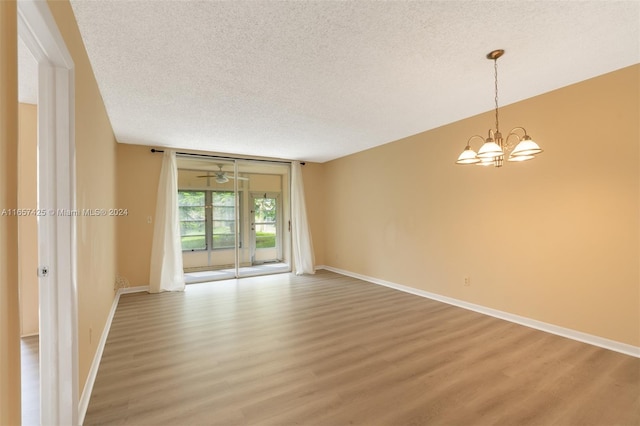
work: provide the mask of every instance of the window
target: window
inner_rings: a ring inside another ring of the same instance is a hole
[[[233,191],[181,191],[178,194],[181,241],[183,251],[189,251],[213,249],[233,249],[235,242],[235,196]],[[238,241],[242,241],[239,235]]]
[[[180,227],[181,241],[183,250],[203,250],[207,248],[206,242],[205,191],[179,191],[178,196]]]
[[[212,212],[213,218],[212,246],[214,249],[227,248],[233,248],[235,243],[235,197],[233,192],[228,192],[216,191],[212,193]]]

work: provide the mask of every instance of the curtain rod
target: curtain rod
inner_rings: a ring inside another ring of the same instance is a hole
[[[180,152],[176,152],[176,155],[191,156],[197,157],[212,158],[228,160],[239,160],[254,161],[276,163],[291,164],[293,161],[276,160],[258,159],[247,159],[243,158],[231,157],[212,155],[191,153]],[[150,148],[152,153],[161,153],[165,150],[159,150],[154,148]],[[305,165],[305,162],[300,162],[301,165]]]

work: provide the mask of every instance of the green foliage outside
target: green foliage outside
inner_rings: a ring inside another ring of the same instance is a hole
[[[205,243],[205,236],[184,236],[181,238],[182,246],[182,250],[200,250],[206,248]]]
[[[206,250],[205,230],[206,200],[204,191],[179,191],[178,197],[181,231],[182,250]],[[213,191],[210,196],[213,207],[213,216],[208,219],[213,222],[213,249],[220,249],[233,248],[235,243],[233,232],[235,221],[235,193],[226,191]],[[271,198],[254,199],[255,218],[256,224],[261,224],[275,228],[276,216],[276,198]],[[256,248],[276,248],[276,232],[266,232],[256,231]]]
[[[272,233],[256,232],[256,248],[274,248],[276,245],[275,241],[276,239],[276,234]]]
[[[213,249],[229,248],[233,248],[235,243],[235,238],[233,234],[213,234]]]
[[[275,223],[276,219],[277,209],[276,211],[277,201],[275,198],[254,198],[255,221],[258,222],[268,223],[271,222]]]

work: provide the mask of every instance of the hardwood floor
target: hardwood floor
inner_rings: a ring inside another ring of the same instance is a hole
[[[434,301],[321,270],[313,277],[284,274],[187,286],[185,293],[131,294],[122,296],[111,328],[85,420],[85,425],[107,424],[158,425],[518,425],[640,425],[640,359],[574,341]]]

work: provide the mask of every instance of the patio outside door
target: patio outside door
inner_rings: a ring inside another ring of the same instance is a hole
[[[251,193],[251,213],[252,217],[251,228],[252,264],[255,265],[282,261],[282,244],[281,240],[282,236],[281,227],[282,222],[281,215],[280,199],[279,194],[273,193],[265,193],[263,194]]]

